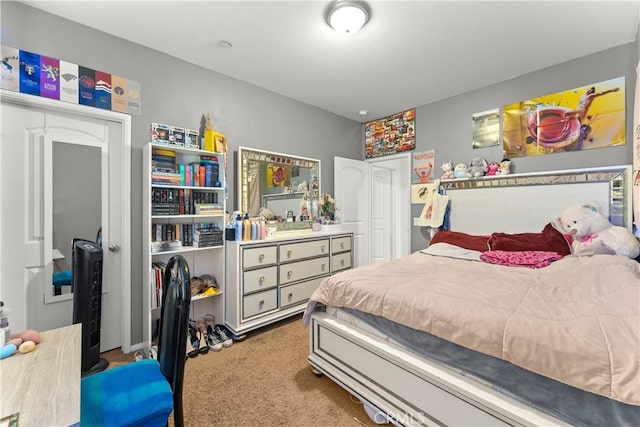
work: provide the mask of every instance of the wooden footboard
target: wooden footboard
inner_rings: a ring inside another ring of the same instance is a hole
[[[407,352],[392,344],[375,338],[371,335],[321,312],[316,312],[311,316],[309,363],[319,372],[326,375],[350,393],[376,407],[399,425],[497,426],[502,425],[568,425],[560,421],[493,390],[487,386],[455,372],[450,369]]]

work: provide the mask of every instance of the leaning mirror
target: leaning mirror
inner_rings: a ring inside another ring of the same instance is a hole
[[[240,211],[254,217],[266,213],[273,213],[273,219],[277,219],[283,222],[298,222],[303,228],[311,228],[313,218],[317,210],[317,204],[319,195],[320,171],[320,160],[241,147],[238,150],[238,206]]]
[[[49,301],[67,299],[73,291],[71,285],[72,257],[72,242],[75,237],[95,241],[102,225],[102,151],[100,147],[62,142],[53,140],[52,145],[52,245],[53,271],[51,292],[45,300]]]

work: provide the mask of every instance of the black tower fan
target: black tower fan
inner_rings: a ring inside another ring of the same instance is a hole
[[[106,359],[100,358],[101,306],[103,251],[100,245],[90,241],[81,239],[73,239],[72,260],[73,264],[72,275],[72,286],[74,298],[73,309],[73,324],[82,323],[82,349],[81,366],[82,376],[90,375],[105,370],[109,363]]]

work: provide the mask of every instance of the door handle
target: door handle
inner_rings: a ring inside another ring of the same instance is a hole
[[[120,250],[120,246],[116,244],[111,244],[113,245],[109,245],[109,250],[112,252],[118,252]]]

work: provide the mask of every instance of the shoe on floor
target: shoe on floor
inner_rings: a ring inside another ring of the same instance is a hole
[[[224,325],[218,324],[214,326],[214,331],[218,336],[222,342],[223,346],[226,348],[226,347],[230,347],[233,343],[233,338],[232,340],[231,335]]]
[[[206,337],[207,337],[206,327],[205,323],[204,318],[199,318],[196,323],[197,328],[196,333],[198,337],[199,345],[198,352],[201,354],[207,354],[210,348],[207,341]]]
[[[188,328],[187,340],[186,347],[187,347],[186,351],[188,357],[193,358],[197,357],[199,353],[199,342],[197,338],[196,331],[190,321]]]
[[[214,351],[220,351],[223,347],[223,341],[220,336],[216,333],[214,329],[215,325],[215,317],[211,314],[206,314],[203,319],[206,325],[207,341],[210,349]]]
[[[223,343],[222,341],[215,332],[211,329],[211,331],[207,333],[206,337],[207,343],[209,347],[212,351],[220,351],[223,347]]]

